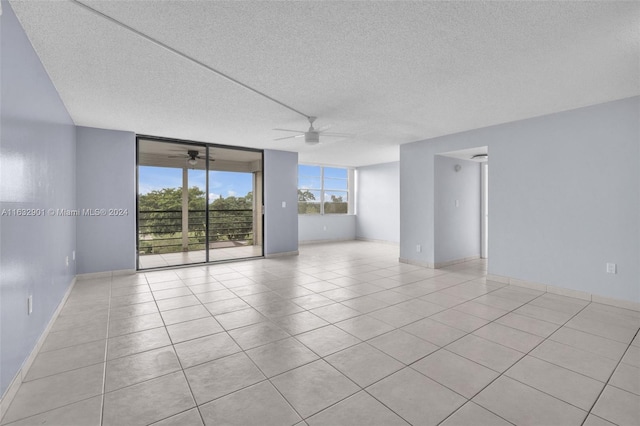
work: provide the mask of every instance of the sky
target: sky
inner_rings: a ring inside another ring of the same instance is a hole
[[[221,196],[224,198],[231,196],[244,197],[248,192],[252,191],[252,173],[245,173],[214,171],[210,171],[209,182],[209,200],[211,201]],[[159,190],[165,188],[182,188],[182,169],[161,167],[139,166],[139,194],[145,194],[154,190]],[[189,170],[188,183],[189,187],[197,186],[204,191],[206,187],[205,180],[205,176],[206,172],[202,170]]]

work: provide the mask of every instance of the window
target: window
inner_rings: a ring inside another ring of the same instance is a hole
[[[350,169],[305,165],[299,165],[298,172],[298,210],[299,214],[347,214],[351,212],[349,202],[350,185],[352,173]]]

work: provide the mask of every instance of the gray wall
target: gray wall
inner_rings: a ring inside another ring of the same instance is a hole
[[[444,262],[459,260],[480,255],[481,235],[480,223],[481,215],[481,203],[480,164],[472,161],[468,161],[442,156],[435,156],[434,230],[434,260],[436,264]],[[456,165],[460,166],[459,171],[454,170]]]
[[[640,96],[618,101],[428,140],[401,146],[401,258],[416,262],[434,262],[434,156],[440,153],[478,146],[488,146],[490,158],[489,195],[489,273],[582,291],[618,299],[640,302],[640,166]],[[605,262],[618,263],[618,274],[605,273]],[[422,244],[426,249],[421,253],[415,253],[415,244]]]
[[[136,228],[135,223],[136,196],[135,181],[135,135],[130,132],[107,130],[84,127],[77,127],[77,201],[79,209],[104,209],[108,215],[78,217],[77,232],[77,270],[78,274],[123,270],[132,270],[136,268],[135,261]],[[108,214],[114,209],[124,209],[128,214],[121,216],[112,216]]]
[[[264,194],[265,212],[264,219],[265,223],[264,232],[265,237],[264,252],[266,256],[282,253],[296,252],[298,248],[297,182],[298,153],[270,150],[264,150]],[[282,207],[284,201],[286,206]]]
[[[356,234],[357,238],[398,243],[400,239],[400,162],[394,162],[357,168],[357,207]]]
[[[75,127],[49,78],[21,27],[8,2],[2,1],[3,14],[0,19],[1,43],[0,73],[1,77],[0,160],[0,209],[74,209],[76,205],[75,186]],[[8,386],[34,347],[75,276],[75,265],[72,258],[76,237],[76,217],[47,216],[28,217],[0,216],[0,395],[4,394]],[[27,316],[27,297],[33,295],[33,313]]]
[[[299,215],[298,218],[299,233],[298,238],[301,243],[308,242],[354,240],[356,231],[356,215],[339,214],[339,215],[326,214],[324,215]]]

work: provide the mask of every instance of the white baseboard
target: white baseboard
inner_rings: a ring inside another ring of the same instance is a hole
[[[489,280],[511,285],[537,290],[559,295],[576,298],[597,303],[599,303],[630,310],[636,311],[640,311],[640,302],[636,302],[612,298],[578,290],[570,289],[562,287],[527,281],[510,277],[490,274],[485,277]]]
[[[480,255],[474,255],[474,256],[463,258],[442,262],[436,262],[434,265],[434,269],[437,269],[457,264],[462,263],[469,261],[480,259]]]
[[[14,377],[11,383],[0,399],[0,421],[1,421],[19,389],[30,368],[38,354],[48,335],[52,327],[59,315],[74,287],[77,282],[77,277],[74,277],[71,283],[68,287],[61,301],[58,305],[47,325],[29,355],[23,363],[20,369]]]
[[[386,244],[395,246],[399,246],[398,242],[389,241],[385,240],[373,239],[361,237],[356,237],[355,240],[360,241],[371,242],[375,243]]]
[[[355,241],[355,239],[353,238],[340,238],[338,239],[332,239],[310,240],[299,240],[298,243],[300,245],[323,244],[326,243],[333,243],[349,241]]]
[[[399,258],[399,262],[402,263],[418,266],[424,267],[426,268],[435,269],[435,264],[426,262],[415,261],[415,260],[403,258]]]
[[[267,258],[273,258],[289,256],[295,256],[299,255],[299,251],[297,250],[295,251],[283,252],[268,254],[267,254],[263,257]]]
[[[80,281],[96,279],[107,278],[111,278],[117,276],[131,275],[136,274],[137,271],[132,269],[126,269],[124,270],[120,270],[100,272],[80,274],[77,275],[77,279]]]

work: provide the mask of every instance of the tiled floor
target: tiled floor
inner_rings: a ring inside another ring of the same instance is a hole
[[[474,261],[435,271],[399,263],[395,246],[358,242],[303,246],[299,256],[153,272],[131,276],[78,282],[1,424],[17,425],[135,425],[139,424],[176,425],[226,424],[247,425],[509,425],[636,425],[640,424],[640,313],[485,280],[483,261]]]
[[[162,254],[149,254],[139,256],[139,269],[161,268],[170,266],[183,265],[206,262],[206,254],[204,250],[197,250],[193,251]],[[230,247],[212,248],[209,252],[209,262],[225,260],[231,260],[262,256],[262,246],[254,245],[245,246],[241,245],[240,246]]]

